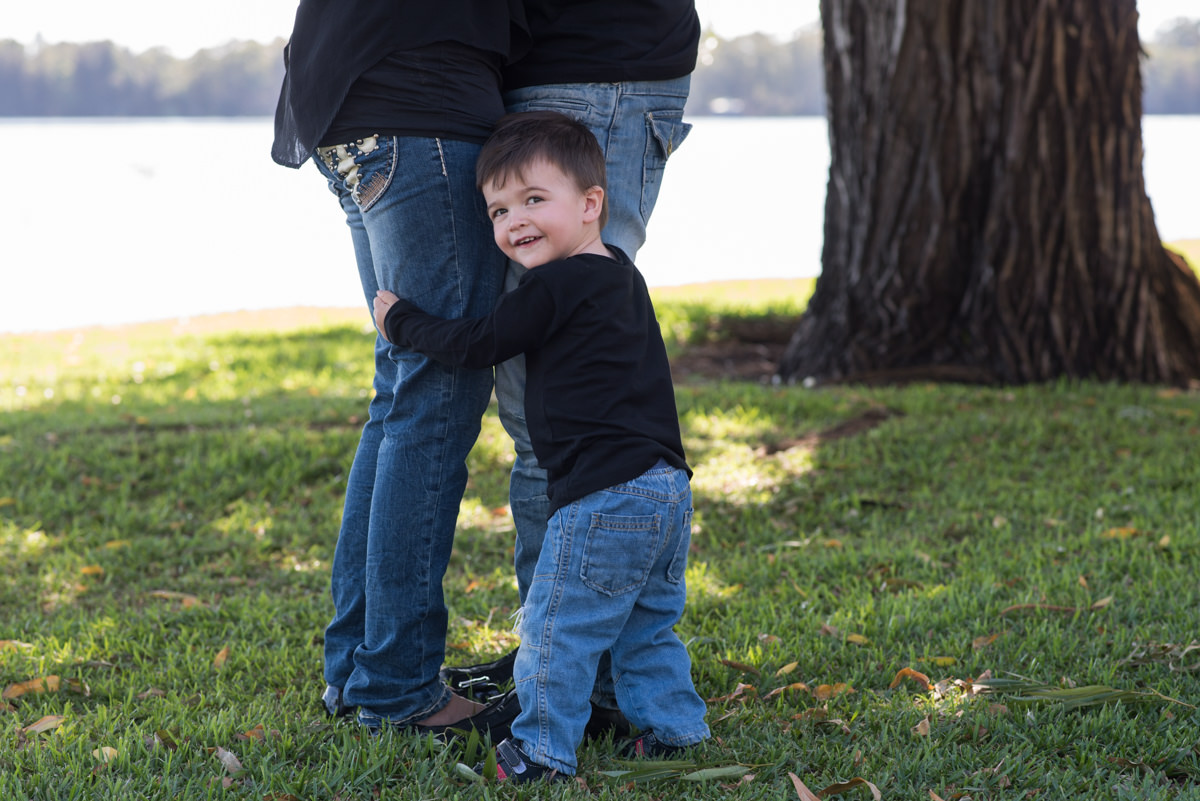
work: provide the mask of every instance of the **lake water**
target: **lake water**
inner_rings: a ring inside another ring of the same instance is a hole
[[[311,164],[296,172],[274,164],[268,155],[272,133],[270,119],[148,119],[0,120],[0,151],[9,155],[14,180],[0,196],[0,227],[5,241],[0,269],[0,333],[165,319],[216,312],[291,306],[354,306],[363,303],[341,210]],[[671,160],[645,245],[636,261],[652,286],[724,279],[811,276],[819,273],[825,188],[829,155],[824,118],[700,118],[693,119],[693,133]],[[1195,190],[1200,184],[1200,160],[1193,155],[1200,136],[1200,117],[1148,117],[1144,120],[1145,174],[1161,234],[1167,240],[1200,236]]]

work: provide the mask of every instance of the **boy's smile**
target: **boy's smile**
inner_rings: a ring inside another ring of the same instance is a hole
[[[582,190],[556,166],[544,160],[538,160],[523,167],[521,175],[510,174],[501,186],[494,180],[483,189],[497,245],[512,260],[529,269],[586,252],[609,255],[601,242],[598,221],[603,201],[603,190],[598,187]]]

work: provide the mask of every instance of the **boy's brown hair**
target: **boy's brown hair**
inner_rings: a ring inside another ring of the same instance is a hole
[[[606,191],[599,222],[602,229],[608,218],[605,162],[603,152],[593,134],[580,122],[564,114],[553,111],[530,111],[509,114],[501,118],[478,156],[476,167],[476,187],[481,190],[491,183],[501,188],[511,176],[521,178],[525,167],[541,160],[553,165],[574,181],[582,193],[595,185]]]

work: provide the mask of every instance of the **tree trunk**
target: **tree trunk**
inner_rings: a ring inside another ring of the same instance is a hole
[[[1200,377],[1200,283],[1178,256],[1163,249],[1143,181],[1140,71],[1136,0],[821,0],[831,153],[821,277],[779,368],[783,378],[862,380],[916,375],[1016,383],[1071,377],[1180,384]]]

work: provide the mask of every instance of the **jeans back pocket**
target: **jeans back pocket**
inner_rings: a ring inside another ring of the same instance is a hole
[[[617,515],[596,512],[592,514],[582,554],[581,579],[586,587],[606,595],[613,596],[637,590],[645,585],[661,547],[662,518],[659,514],[645,515]]]

